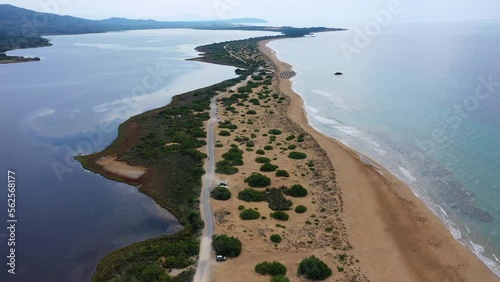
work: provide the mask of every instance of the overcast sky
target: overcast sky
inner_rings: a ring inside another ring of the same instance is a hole
[[[10,4],[38,11],[55,13],[95,19],[114,17],[120,17],[163,20],[236,18],[237,17],[251,17],[262,18],[276,24],[305,25],[326,25],[333,26],[340,23],[366,21],[371,19],[373,13],[387,8],[390,2],[400,3],[403,8],[402,12],[394,16],[399,20],[461,20],[500,19],[500,0],[312,0],[306,1],[298,0],[139,0],[18,0],[4,1],[0,0],[1,4]]]

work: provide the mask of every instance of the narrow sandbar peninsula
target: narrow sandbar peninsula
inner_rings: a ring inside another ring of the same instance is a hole
[[[137,243],[112,253],[101,261],[92,281],[111,281],[115,279],[145,279],[144,274],[169,281],[218,281],[497,281],[491,272],[470,252],[452,237],[445,227],[406,185],[380,166],[363,162],[358,153],[335,140],[316,131],[308,124],[300,96],[292,91],[290,79],[294,74],[292,66],[278,60],[273,51],[265,46],[269,40],[287,38],[280,36],[274,38],[260,38],[211,44],[197,49],[205,54],[195,60],[236,66],[238,78],[176,96],[169,105],[131,118],[120,126],[118,138],[105,150],[94,155],[77,157],[83,166],[108,178],[134,185],[176,216],[185,228],[179,233]],[[205,254],[207,245],[199,240],[202,233],[210,234],[209,255],[202,269],[197,268],[200,251]],[[217,113],[217,123],[214,129],[215,143],[206,141],[211,109]],[[214,221],[212,227],[205,224],[209,215],[200,211],[200,203],[208,196]],[[215,167],[214,179],[201,182],[211,162]],[[207,159],[207,151],[214,149],[214,159]]]

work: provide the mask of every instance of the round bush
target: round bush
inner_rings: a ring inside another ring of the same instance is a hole
[[[270,159],[266,157],[258,157],[254,160],[258,163],[263,163],[263,164],[271,162],[271,159]]]
[[[255,115],[256,113],[256,111],[254,110],[250,110],[246,112],[246,114],[251,115]]]
[[[270,236],[270,240],[275,243],[280,243],[282,240],[281,236],[278,234],[274,234]]]
[[[307,208],[305,206],[301,205],[300,205],[295,208],[295,212],[301,214],[301,213],[305,213],[307,210]]]
[[[255,187],[260,188],[270,186],[271,182],[271,179],[268,177],[259,173],[252,173],[252,175],[245,179],[245,183],[249,183],[247,184],[251,187]]]
[[[290,280],[286,277],[282,275],[280,275],[273,277],[271,280],[271,282],[290,282]]]
[[[256,272],[262,275],[269,275],[273,276],[282,275],[286,275],[287,270],[285,266],[277,261],[270,262],[266,262],[268,261],[257,264],[255,267],[255,272]]]
[[[275,170],[279,167],[270,163],[266,163],[264,164],[260,167],[260,171],[265,172],[270,172],[277,171]]]
[[[239,211],[244,210],[245,207],[243,205],[239,205],[238,210],[241,210]]]
[[[260,213],[257,211],[253,209],[246,209],[242,211],[239,216],[241,220],[255,220],[260,218]]]
[[[306,159],[307,157],[307,155],[305,153],[299,152],[294,151],[294,152],[289,153],[288,157],[291,159],[298,159],[296,160],[302,159]]]
[[[239,199],[246,202],[261,202],[265,200],[265,192],[258,191],[253,189],[248,189],[248,188],[241,191],[238,194],[238,199]]]
[[[297,148],[298,147],[294,144],[290,145],[288,147],[289,150],[293,150]]]
[[[332,270],[322,261],[314,256],[303,259],[298,268],[298,274],[307,278],[311,280],[324,280],[332,275]]]
[[[266,145],[264,148],[264,150],[269,150],[267,151],[272,150],[273,150],[273,146],[269,145]]]
[[[292,188],[286,189],[285,188],[284,193],[292,197],[303,197],[307,196],[308,192],[303,186],[299,184],[296,184],[291,187]]]
[[[269,134],[278,135],[283,134],[281,133],[283,132],[278,129],[272,129],[268,131]]]
[[[258,149],[256,152],[256,154],[263,155],[265,154],[265,151],[261,149]]]
[[[288,221],[289,217],[289,215],[285,212],[281,211],[277,211],[270,214],[271,217],[277,220],[284,221]]]
[[[238,238],[234,237],[230,237],[226,235],[214,235],[213,238],[212,245],[217,255],[222,255],[228,257],[236,257],[240,255],[242,247],[241,241]]]
[[[295,139],[296,137],[296,136],[292,134],[293,135],[291,135],[287,137],[286,136],[286,141],[290,141]]]
[[[211,193],[211,197],[217,200],[223,200],[223,201],[227,200],[231,198],[231,193],[227,188],[221,187],[216,187]]]
[[[277,170],[276,172],[276,176],[279,177],[289,177],[289,173],[285,170]]]
[[[219,133],[219,136],[230,136],[231,134],[229,131],[223,130]]]

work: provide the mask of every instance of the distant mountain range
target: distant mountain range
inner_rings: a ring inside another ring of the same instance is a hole
[[[164,29],[181,28],[223,30],[245,30],[281,32],[285,37],[299,37],[316,32],[343,30],[341,29],[320,27],[302,28],[295,28],[287,26],[282,27],[262,26],[264,25],[254,26],[248,24],[257,24],[268,23],[265,20],[253,18],[244,18],[224,20],[194,21],[166,21],[144,20],[134,20],[122,18],[113,18],[102,20],[92,20],[69,16],[65,16],[48,13],[42,13],[6,4],[0,4],[0,59],[5,61],[12,58],[2,53],[15,49],[39,47],[51,45],[48,39],[41,37],[48,35],[59,35],[74,34],[97,33],[113,31],[151,29]]]
[[[134,20],[122,18],[113,18],[102,20],[92,20],[69,16],[38,12],[6,4],[0,4],[0,52],[4,52],[12,49],[45,46],[49,44],[47,40],[39,37],[45,35],[54,35],[73,34],[96,33],[112,31],[148,29],[181,28],[212,29],[224,29],[233,28],[238,25],[245,24],[268,23],[264,19],[246,18],[224,20],[202,21],[166,21],[144,20]]]
[[[40,35],[75,34],[110,31],[140,29],[179,28],[186,28],[219,27],[230,26],[236,24],[244,24],[267,23],[267,21],[261,19],[249,18],[207,21],[166,21],[144,20],[134,20],[122,18],[113,18],[102,20],[92,20],[69,16],[63,16],[55,14],[46,13],[42,13],[6,4],[0,4],[0,31],[10,33],[21,34],[26,31],[35,33]]]

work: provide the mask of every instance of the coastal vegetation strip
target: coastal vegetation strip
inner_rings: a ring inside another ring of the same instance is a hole
[[[261,39],[250,39],[219,44],[212,44],[201,48],[212,51],[204,55],[207,61],[229,65],[233,64],[225,54],[227,46],[235,50],[248,50],[249,52],[240,55],[248,64],[240,67],[246,67],[238,72],[240,76],[211,86],[175,96],[169,105],[133,117],[120,125],[118,136],[113,143],[101,152],[86,156],[77,156],[83,167],[110,179],[138,186],[140,191],[154,199],[158,204],[172,213],[185,228],[179,233],[137,243],[117,251],[107,256],[100,262],[92,279],[94,281],[152,281],[158,279],[168,281],[190,281],[194,273],[193,268],[199,246],[198,236],[203,226],[199,211],[199,200],[201,185],[201,176],[205,173],[203,166],[206,155],[199,150],[206,145],[204,124],[209,118],[210,99],[221,92],[225,92],[254,72],[264,62],[251,55],[250,51],[257,52],[257,42]],[[106,161],[110,159],[131,168],[139,167],[143,170],[143,174],[131,176],[106,167]],[[227,152],[226,158],[233,165],[242,164],[241,152],[233,148]],[[174,269],[181,269],[181,274],[174,277],[165,273]],[[170,249],[178,249],[179,255],[171,255]],[[213,195],[227,199],[227,195]]]

